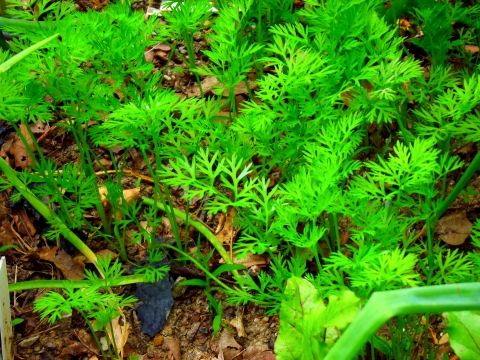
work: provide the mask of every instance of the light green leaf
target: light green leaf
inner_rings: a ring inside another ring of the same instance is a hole
[[[358,312],[358,299],[350,290],[339,296],[329,296],[329,305],[326,307],[316,288],[308,281],[298,277],[291,277],[287,283],[280,311],[280,329],[275,348],[278,360],[291,360],[295,359],[310,360],[319,360],[323,359],[334,342],[339,336],[340,330],[346,327],[354,318]]]
[[[480,359],[480,312],[476,311],[462,311],[458,312],[452,312],[444,313],[448,320],[447,329],[449,335],[451,348],[452,347],[461,360],[473,360]]]

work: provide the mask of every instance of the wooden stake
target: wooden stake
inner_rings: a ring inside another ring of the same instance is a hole
[[[13,360],[12,345],[13,336],[11,320],[10,300],[9,296],[6,263],[5,257],[1,257],[0,262],[0,328],[2,351],[2,356],[3,360]]]

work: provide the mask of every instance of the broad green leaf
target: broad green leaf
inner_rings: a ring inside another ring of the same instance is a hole
[[[299,277],[291,277],[287,283],[280,311],[280,329],[275,348],[278,360],[291,360],[295,359],[308,360],[319,360],[323,359],[334,342],[339,336],[339,331],[347,326],[354,318],[358,311],[358,300],[352,292],[348,291],[339,296],[329,296],[329,305],[326,307],[319,293],[311,283]]]
[[[457,312],[452,312],[444,313],[448,320],[447,329],[449,336],[451,346],[454,350],[461,360],[475,360],[480,359],[480,311],[461,311]]]
[[[329,296],[328,306],[322,314],[320,326],[327,327],[335,326],[341,330],[345,329],[350,322],[351,323],[358,313],[359,309],[358,304],[359,300],[352,291],[345,291],[341,297],[333,295]]]

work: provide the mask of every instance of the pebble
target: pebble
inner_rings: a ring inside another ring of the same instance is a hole
[[[167,79],[165,80],[170,81],[172,78],[170,76],[166,75],[164,75],[164,79]]]
[[[153,340],[153,345],[157,347],[162,345],[164,341],[164,336],[160,335],[157,335]]]
[[[32,346],[39,338],[39,335],[37,335],[23,340],[17,345],[23,348],[28,348]]]

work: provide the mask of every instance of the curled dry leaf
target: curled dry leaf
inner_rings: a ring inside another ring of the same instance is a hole
[[[129,332],[129,323],[126,321],[125,316],[121,315],[111,321],[111,323],[113,330],[113,335],[117,348],[119,358],[121,359],[123,358],[124,348],[128,338]],[[112,332],[110,327],[107,328],[107,333],[111,341],[112,339]],[[122,318],[123,325],[120,324],[120,318]]]
[[[466,211],[460,212],[445,216],[440,219],[437,224],[435,231],[437,233],[441,240],[450,245],[457,246],[463,244],[467,238],[470,234],[472,229],[472,224],[466,217]]]
[[[236,317],[230,321],[231,325],[236,328],[238,337],[248,338],[244,328],[243,321],[244,306],[239,306],[237,309],[236,313]]]
[[[131,189],[123,190],[123,197],[128,204],[131,204],[133,201],[138,199],[139,197],[140,192],[140,188],[133,188],[135,189]],[[107,212],[111,211],[111,205],[107,199],[108,191],[106,187],[99,187],[99,191],[102,205]],[[115,219],[117,220],[121,220],[123,216],[123,215],[120,211],[116,210],[115,215]],[[121,202],[123,200],[120,200],[120,204]]]
[[[61,271],[66,280],[84,280],[84,270],[80,263],[75,261],[62,249],[58,250],[58,246],[48,249],[44,248],[38,252],[40,258],[54,263],[57,268]]]

